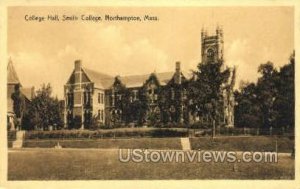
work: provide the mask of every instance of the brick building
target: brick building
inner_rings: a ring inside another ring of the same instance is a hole
[[[143,102],[147,101],[144,123],[148,124],[151,120],[151,116],[156,116],[159,121],[175,123],[190,123],[196,121],[207,121],[204,117],[192,115],[188,109],[188,104],[190,101],[187,97],[187,89],[189,81],[193,79],[192,75],[181,71],[180,62],[175,62],[175,68],[174,72],[154,73],[144,75],[124,76],[119,76],[115,77],[105,74],[93,71],[84,67],[81,60],[75,61],[74,69],[72,73],[64,87],[65,103],[65,126],[69,128],[76,128],[87,129],[91,124],[92,120],[96,119],[100,124],[112,126],[130,122],[137,123],[141,116],[135,114],[141,107]],[[202,31],[201,36],[201,43],[202,47],[201,54],[203,64],[213,63],[223,59],[223,33],[221,29],[217,27],[215,35],[208,36],[206,31]],[[223,86],[223,114],[220,119],[227,127],[234,127],[234,103],[233,88],[229,87]],[[234,77],[232,72],[228,85],[234,81]],[[135,111],[130,111],[127,107],[132,107]]]

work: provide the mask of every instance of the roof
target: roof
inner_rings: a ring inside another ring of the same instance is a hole
[[[13,65],[13,63],[11,59],[10,59],[8,63],[7,70],[7,84],[14,85],[20,84],[20,80],[19,79],[16,71]],[[26,88],[20,87],[21,92],[28,100],[32,100],[32,99],[34,96],[34,87],[28,87]],[[10,89],[9,87],[8,92],[8,98],[10,98],[10,96],[14,91],[14,89]]]
[[[32,88],[20,88],[20,89],[22,93],[28,100],[32,100],[34,96],[34,87],[30,87]]]
[[[94,83],[96,88],[105,89],[110,89],[115,81],[115,77],[114,77],[110,75],[99,72],[86,68],[82,68],[83,76],[83,80],[86,81],[92,82]],[[128,88],[132,88],[139,87],[143,86],[143,85],[149,77],[150,77],[151,73],[150,74],[136,75],[121,76],[119,77],[122,83]],[[164,72],[160,73],[154,73],[158,79],[159,83],[163,86],[165,85],[172,79],[175,72]],[[74,83],[75,78],[74,74],[74,70],[67,83]],[[182,72],[182,73],[186,78],[190,78],[190,74],[187,74],[187,72]]]
[[[7,83],[10,84],[20,84],[20,82],[14,67],[11,58],[8,63],[7,70]]]
[[[83,67],[83,72],[85,72],[90,80],[95,83],[95,87],[103,89],[107,89],[111,87],[114,81],[114,77],[109,75],[105,74],[92,70],[84,68]]]
[[[146,74],[144,75],[140,75],[122,76],[120,78],[121,82],[128,88],[141,87],[150,76],[152,74]],[[155,74],[157,77],[160,84],[161,85],[166,85],[172,78],[174,74],[174,72],[165,72],[161,73],[155,73]]]
[[[84,71],[87,75],[91,81],[95,83],[95,86],[103,89],[107,89],[111,88],[114,82],[115,78],[115,77],[95,71],[87,69],[84,69]],[[127,88],[131,88],[140,87],[144,84],[151,74],[145,74],[141,75],[135,75],[121,76],[119,77],[121,81]],[[163,86],[167,84],[172,78],[175,72],[163,72],[161,73],[155,73],[155,74],[158,79],[159,83]],[[186,72],[181,73],[187,78],[190,78],[191,74],[190,74]]]
[[[15,92],[14,87],[8,87],[7,100],[7,109],[8,113],[9,113],[13,114],[14,110],[13,105],[13,101],[11,97],[14,92]],[[34,87],[30,87],[32,88],[20,88],[21,92],[29,102],[30,101],[34,98]]]

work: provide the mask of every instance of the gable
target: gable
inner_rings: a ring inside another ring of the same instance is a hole
[[[151,75],[155,74],[155,76],[160,85],[163,86],[167,84],[172,77],[172,76],[174,72],[164,72],[162,73],[156,73],[141,75],[137,75],[121,76],[120,79],[124,85],[128,88],[132,88],[141,87],[148,81],[151,76]]]
[[[74,84],[75,82],[75,76],[74,71],[73,71],[69,78],[67,82],[67,84]]]
[[[159,87],[160,85],[160,83],[155,73],[152,73],[149,77],[145,82],[144,86],[147,86],[151,88],[154,86]]]
[[[81,77],[82,77],[81,80],[83,83],[91,82],[91,81],[88,76],[83,69],[80,70],[82,71],[81,74],[82,74]],[[73,71],[67,82],[67,84],[75,84],[75,78],[76,80],[75,71],[74,69]]]
[[[91,82],[91,81],[88,76],[82,68],[82,79],[81,77],[82,81],[83,82]]]

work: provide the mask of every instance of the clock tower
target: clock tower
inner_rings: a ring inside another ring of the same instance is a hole
[[[202,29],[201,34],[201,51],[202,63],[215,63],[219,61],[217,60],[223,60],[223,36],[223,30],[219,27],[217,27],[215,35],[208,35],[206,30]]]

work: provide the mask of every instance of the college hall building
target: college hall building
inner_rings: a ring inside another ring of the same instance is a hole
[[[209,123],[208,115],[198,115],[192,114],[188,107],[191,101],[187,96],[187,87],[189,82],[196,77],[181,70],[180,62],[176,62],[174,71],[161,73],[152,73],[144,75],[122,76],[118,76],[114,77],[103,73],[100,73],[84,67],[84,63],[76,59],[73,71],[64,87],[65,108],[64,113],[65,128],[87,129],[91,127],[92,122],[96,121],[100,124],[112,127],[116,125],[142,123],[147,125],[151,123],[153,116],[157,120],[167,123],[189,123],[198,122]],[[223,59],[224,50],[223,33],[222,29],[217,28],[215,35],[208,35],[206,31],[201,31],[201,55],[203,64],[209,64]],[[222,103],[223,109],[219,122],[228,127],[234,127],[234,99],[232,87],[223,87],[223,99]],[[144,106],[146,100],[147,104],[144,120],[139,120],[142,116],[138,113]],[[229,86],[234,78],[233,71],[227,85]]]

